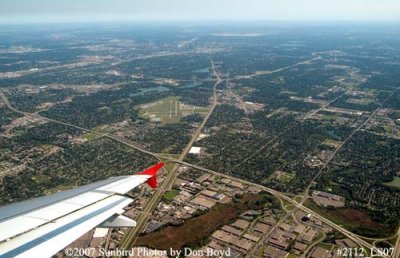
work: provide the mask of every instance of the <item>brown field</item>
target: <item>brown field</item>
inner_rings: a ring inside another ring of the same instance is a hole
[[[225,204],[219,204],[215,206],[207,213],[189,220],[180,226],[169,226],[159,231],[138,238],[136,245],[141,246],[147,246],[151,248],[166,250],[170,248],[177,250],[190,243],[192,243],[202,239],[210,234],[219,227],[230,222],[232,220],[238,216],[241,211],[233,205]]]
[[[233,202],[226,204],[218,204],[212,208],[207,213],[188,220],[180,226],[169,226],[157,231],[144,236],[139,237],[135,245],[136,246],[145,246],[156,249],[167,250],[171,248],[177,250],[194,243],[207,237],[220,227],[233,221],[240,214],[249,208],[250,204],[254,208],[255,202],[260,200],[261,195],[247,195],[242,198],[240,202]],[[265,204],[261,202],[259,207]]]
[[[324,216],[337,224],[342,225],[354,232],[362,235],[369,236],[381,237],[390,235],[394,233],[395,228],[393,228],[389,225],[377,222],[372,219],[368,213],[364,211],[351,208],[325,209],[318,206],[311,202],[309,202],[305,205],[313,210]]]
[[[373,228],[383,228],[383,225],[379,223],[372,220],[366,212],[350,208],[346,208],[342,209],[338,209],[327,212],[329,215],[336,219],[353,225],[358,227]]]

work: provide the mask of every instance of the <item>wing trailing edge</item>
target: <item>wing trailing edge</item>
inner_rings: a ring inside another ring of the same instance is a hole
[[[124,195],[130,190],[146,182],[153,188],[157,188],[157,172],[163,167],[164,163],[159,163],[137,174],[128,176],[122,176],[111,178],[63,192],[6,206],[0,208],[0,257],[49,257],[58,251],[64,248],[73,241],[91,229],[98,226],[115,227],[130,227],[135,226],[136,222],[122,215],[124,208],[134,200]]]

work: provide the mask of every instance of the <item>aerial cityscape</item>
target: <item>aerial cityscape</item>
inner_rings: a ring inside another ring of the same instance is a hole
[[[394,22],[378,23],[365,22],[308,24],[255,22],[178,23],[172,22],[102,22],[54,24],[47,23],[19,24],[0,24],[0,233],[0,257],[30,257],[22,252],[46,242],[38,239],[20,245],[23,236],[64,219],[61,215],[11,234],[3,233],[30,221],[11,222],[14,216],[32,217],[51,202],[39,204],[33,199],[45,196],[67,200],[60,194],[98,182],[112,183],[136,175],[130,188],[125,191],[124,185],[112,188],[90,188],[92,193],[110,194],[107,198],[121,198],[127,205],[106,217],[122,215],[107,226],[100,220],[84,231],[80,229],[66,245],[60,245],[53,257],[232,257],[277,258],[400,257],[400,25]],[[57,230],[66,230],[74,221],[44,235],[41,239],[51,239]],[[155,163],[159,172],[155,183]],[[89,221],[88,214],[80,219]],[[100,199],[92,200],[99,205]]]

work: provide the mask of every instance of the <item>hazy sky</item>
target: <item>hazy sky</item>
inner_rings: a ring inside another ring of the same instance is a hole
[[[16,23],[37,22],[96,21],[157,20],[331,20],[400,20],[400,0],[0,0],[0,23]]]

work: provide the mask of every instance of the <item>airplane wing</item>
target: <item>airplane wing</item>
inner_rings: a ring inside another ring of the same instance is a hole
[[[157,188],[156,173],[164,164],[160,163],[136,175],[115,177],[67,191],[22,202],[5,206],[0,208],[0,257],[50,257],[67,246],[89,230],[100,225],[107,227],[136,226],[135,222],[128,218],[121,215],[125,207],[134,200],[123,195],[132,189],[146,182],[153,188]]]

